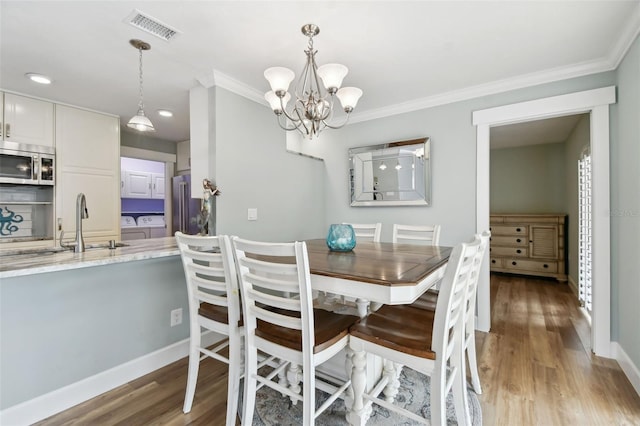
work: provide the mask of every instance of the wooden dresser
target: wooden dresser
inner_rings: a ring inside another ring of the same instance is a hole
[[[550,214],[491,214],[490,219],[491,238],[490,243],[490,271],[537,276],[552,277],[562,281],[567,281],[565,247],[565,229],[566,215]]]

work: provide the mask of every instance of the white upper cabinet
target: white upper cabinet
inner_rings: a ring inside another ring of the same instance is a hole
[[[152,192],[152,187],[151,174],[148,172],[143,172],[126,170],[125,173],[124,192],[122,196],[125,198],[151,198]]]
[[[3,93],[2,112],[0,116],[2,140],[28,144],[40,145],[54,147],[54,104],[49,102],[9,93]]]
[[[151,189],[152,193],[151,194],[151,198],[160,199],[165,199],[165,178],[164,174],[152,173],[151,176],[152,187]]]
[[[62,105],[56,105],[56,157],[58,165],[56,179],[56,218],[62,218],[65,235],[72,235],[75,230],[75,214],[77,193],[85,193],[89,217],[83,221],[84,236],[91,241],[105,241],[111,239],[120,239],[120,206],[119,197],[121,182],[119,174],[120,168],[120,132],[119,121],[117,117]]]
[[[123,188],[121,196],[122,198],[165,199],[165,175],[160,173],[155,173],[143,171],[124,170],[122,173],[123,175]]]

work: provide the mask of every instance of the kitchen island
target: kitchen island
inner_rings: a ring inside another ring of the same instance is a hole
[[[148,259],[180,255],[174,237],[137,240],[128,240],[125,245],[114,249],[104,248],[88,248],[84,253],[75,253],[70,250],[55,252],[45,252],[38,254],[25,254],[5,255],[5,253],[13,253],[20,250],[0,249],[0,279],[11,277],[82,268]]]
[[[0,424],[30,424],[136,378],[187,355],[189,331],[187,292],[181,260],[173,237],[128,241],[126,247],[90,249],[83,253],[64,252],[36,255],[0,256],[0,345],[2,352],[0,359]],[[182,323],[172,327],[170,323],[171,310],[182,309]]]

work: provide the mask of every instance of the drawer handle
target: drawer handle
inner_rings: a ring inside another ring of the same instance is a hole
[[[518,232],[521,232],[521,228],[516,228],[517,233]]]
[[[519,249],[518,249],[515,251],[519,254],[523,252]]]
[[[550,266],[548,264],[544,264],[543,266],[544,268],[548,268]]]
[[[517,240],[516,238],[516,242],[520,243],[522,241],[519,237]]]
[[[513,261],[512,260],[512,265],[515,266],[517,265],[517,262]]]
[[[496,263],[496,260],[494,259],[493,258],[491,262],[494,264]]]

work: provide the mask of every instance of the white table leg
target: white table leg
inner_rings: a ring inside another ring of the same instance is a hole
[[[365,318],[368,314],[369,302],[370,304],[369,300],[365,299],[358,298],[357,300],[356,298],[356,304],[358,312],[358,316],[361,318]]]
[[[362,351],[354,351],[352,358],[352,363],[353,367],[351,376],[353,392],[353,404],[347,414],[347,420],[350,425],[354,425],[361,426],[365,425],[372,411],[372,407],[370,403],[365,404],[363,396],[365,390],[366,380],[366,352]]]

